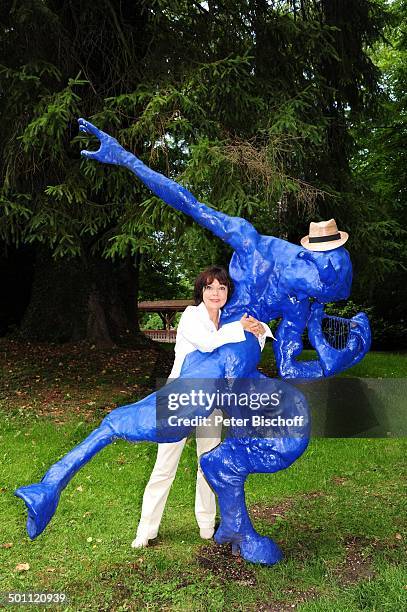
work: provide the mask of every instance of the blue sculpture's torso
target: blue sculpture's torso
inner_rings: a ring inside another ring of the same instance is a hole
[[[222,323],[239,320],[245,312],[262,321],[281,318],[274,345],[277,367],[282,378],[314,378],[331,375],[356,364],[370,347],[370,329],[366,315],[360,313],[351,319],[347,343],[340,350],[330,345],[322,330],[323,304],[347,298],[351,292],[352,270],[349,254],[343,246],[324,252],[313,252],[275,237],[260,235],[250,223],[243,219],[228,216],[199,202],[183,187],[146,167],[141,161],[121,147],[118,142],[88,122],[80,119],[80,129],[99,138],[101,145],[97,152],[82,151],[85,156],[106,163],[121,165],[131,170],[157,195],[170,205],[187,214],[234,249],[229,271],[235,285],[234,294],[222,312]],[[273,472],[286,468],[302,454],[307,446],[309,433],[307,429],[299,436],[289,434],[258,438],[238,435],[227,439],[215,449],[201,457],[201,466],[208,481],[217,494],[221,512],[221,523],[214,539],[220,543],[229,542],[244,558],[253,562],[272,564],[281,558],[281,551],[271,539],[260,536],[253,528],[245,506],[244,483],[249,474],[255,472]],[[32,539],[43,531],[56,510],[61,491],[81,466],[116,437],[132,441],[157,440],[155,413],[156,393],[138,402],[112,411],[89,437],[50,468],[40,483],[18,488],[15,494],[25,501],[28,511],[27,531]],[[255,381],[263,376],[255,369],[260,359],[259,343],[253,334],[246,333],[246,341],[222,346],[211,353],[192,352],[186,356],[179,380],[169,385],[182,385],[182,379],[250,379]],[[288,390],[287,384],[277,380],[274,385],[291,400],[280,405],[283,413],[291,414],[293,406],[301,406],[304,415],[307,408],[299,390]],[[307,361],[296,360],[302,350],[302,335],[305,329],[319,358]],[[168,430],[167,442],[185,437],[188,431],[183,429],[178,436]],[[198,411],[189,406],[191,416]]]
[[[328,253],[308,253],[304,256],[305,250],[301,247],[274,237],[256,235],[257,240],[251,239],[249,248],[242,262],[242,256],[234,252],[229,267],[229,273],[235,284],[235,293],[222,312],[224,322],[235,320],[246,311],[261,320],[268,321],[278,317],[283,317],[287,310],[301,302],[309,302],[310,296],[322,302],[335,301],[349,297],[352,278],[352,270],[349,255],[345,248],[334,249]],[[315,264],[319,265],[321,269],[326,271],[325,277],[322,281]]]
[[[233,296],[223,309],[222,316],[222,322],[227,322],[239,319],[245,311],[261,321],[269,321],[282,315],[279,305],[278,290],[278,283],[275,272],[275,261],[266,254],[271,248],[279,240],[271,237],[259,237],[261,251],[254,250],[250,257],[242,265],[240,256],[234,253],[229,266],[229,273],[234,283],[235,288]],[[252,279],[256,279],[255,284]]]

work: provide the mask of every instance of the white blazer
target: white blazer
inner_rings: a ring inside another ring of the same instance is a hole
[[[240,321],[225,324],[218,329],[210,318],[205,304],[202,302],[197,306],[188,306],[181,316],[177,330],[175,349],[175,358],[172,370],[169,377],[170,379],[177,378],[180,374],[184,360],[186,355],[196,350],[203,352],[211,352],[224,344],[240,342],[245,340],[245,336],[244,329]],[[269,337],[274,337],[269,327],[266,323],[262,322],[264,329],[264,334],[258,337],[261,350],[263,350],[266,338]]]

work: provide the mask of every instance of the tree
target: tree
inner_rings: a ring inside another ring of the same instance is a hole
[[[130,201],[132,190],[119,174],[94,187],[84,174],[80,161],[74,121],[79,114],[92,114],[106,97],[139,84],[143,70],[143,60],[152,35],[148,28],[148,13],[136,3],[123,5],[119,2],[97,2],[84,8],[81,2],[44,2],[35,0],[18,3],[6,2],[1,7],[1,47],[4,63],[1,68],[1,85],[3,94],[0,98],[2,119],[0,134],[2,145],[1,170],[2,178],[0,235],[5,243],[25,243],[37,245],[36,270],[31,302],[22,325],[25,335],[39,339],[75,339],[86,337],[100,344],[109,344],[137,326],[136,307],[138,274],[130,251],[125,253],[122,261],[113,263],[100,260],[100,252],[115,230],[115,224],[121,213],[123,199]],[[54,257],[72,257],[71,261],[53,263],[51,252]]]
[[[139,3],[99,0],[85,7],[76,0],[60,3],[49,0],[26,0],[17,7],[10,0],[1,8],[2,90],[0,101],[3,120],[0,128],[2,189],[0,230],[2,241],[41,245],[36,284],[50,276],[48,248],[54,257],[73,258],[54,279],[70,277],[77,288],[53,302],[63,302],[82,294],[80,310],[68,307],[67,318],[81,317],[81,323],[71,322],[69,337],[88,336],[107,343],[134,328],[138,269],[133,262],[156,255],[164,266],[173,260],[177,277],[186,269],[192,274],[212,262],[227,263],[228,252],[188,220],[161,203],[122,170],[101,167],[79,158],[79,147],[92,145],[76,132],[76,117],[84,115],[111,133],[153,167],[183,182],[201,199],[230,214],[246,216],[262,231],[297,240],[311,218],[321,218],[334,209],[344,219],[344,198],[349,192],[350,124],[375,97],[377,73],[364,48],[379,37],[386,13],[374,0],[364,0],[356,4],[343,0],[334,3],[311,0],[300,2],[233,1],[201,3],[161,0]],[[28,335],[44,311],[46,292],[32,292],[38,303],[30,306],[23,328]],[[110,316],[113,302],[121,316]],[[117,283],[118,268],[126,281]],[[164,241],[168,251],[157,255]]]
[[[392,23],[385,31],[386,39],[373,49],[372,58],[381,70],[380,93],[375,113],[354,128],[355,138],[358,146],[352,159],[354,178],[359,190],[361,242],[364,246],[358,259],[363,281],[360,292],[365,302],[375,305],[376,315],[388,320],[391,328],[386,341],[386,346],[403,346],[407,338],[407,328],[405,314],[405,304],[407,300],[407,253],[406,249],[407,227],[406,201],[407,189],[405,168],[407,140],[407,99],[405,86],[407,75],[407,52],[406,19],[407,2],[400,0],[391,4]],[[387,324],[382,320],[380,324],[382,328]]]

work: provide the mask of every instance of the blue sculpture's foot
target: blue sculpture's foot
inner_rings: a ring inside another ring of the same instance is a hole
[[[39,535],[43,532],[54,514],[58,505],[60,495],[56,487],[45,483],[36,483],[30,485],[21,487],[16,490],[14,494],[25,502],[28,511],[27,526],[27,532],[31,540],[35,539]]]
[[[277,544],[271,539],[265,536],[261,536],[255,532],[244,535],[235,533],[235,534],[228,533],[220,527],[215,534],[214,539],[218,544],[232,543],[232,553],[236,555],[240,554],[246,561],[268,565],[272,565],[282,560],[283,555]]]
[[[229,528],[225,527],[225,522],[221,520],[221,522],[214,536],[215,542],[219,544],[233,543],[241,540],[241,535],[233,531]]]
[[[239,546],[240,550],[240,555],[247,561],[268,565],[273,565],[283,559],[283,555],[282,552],[276,543],[270,538],[255,533],[254,535],[243,536],[243,539],[235,546]]]

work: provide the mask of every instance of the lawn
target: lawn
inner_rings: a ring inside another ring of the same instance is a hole
[[[378,378],[407,378],[407,351],[395,353],[377,351],[368,353],[363,360],[351,368],[350,368],[338,376],[345,377]],[[276,373],[275,361],[271,343],[268,342],[264,348],[260,365],[271,373]],[[300,360],[308,360],[317,358],[315,350],[304,350],[301,355]]]
[[[406,439],[334,439],[314,438],[305,454],[288,470],[272,475],[252,475],[247,482],[247,503],[257,530],[276,539],[286,555],[283,562],[271,568],[251,565],[230,554],[230,549],[200,540],[193,512],[196,463],[194,440],[187,443],[167,505],[158,541],[150,548],[138,552],[130,548],[140,510],[143,490],[155,460],[154,444],[131,445],[120,440],[105,449],[78,473],[63,493],[57,513],[45,532],[32,543],[25,534],[26,513],[22,502],[13,496],[15,487],[39,480],[48,467],[88,434],[112,406],[143,396],[151,383],[149,375],[157,366],[156,354],[116,350],[100,353],[82,348],[23,347],[2,341],[0,347],[3,386],[0,398],[1,448],[0,477],[0,591],[32,591],[65,592],[70,601],[61,610],[253,610],[283,612],[290,610],[334,612],[368,610],[393,612],[407,608],[405,569],[405,471]],[[358,376],[400,376],[406,372],[406,355],[370,354],[359,366]]]

